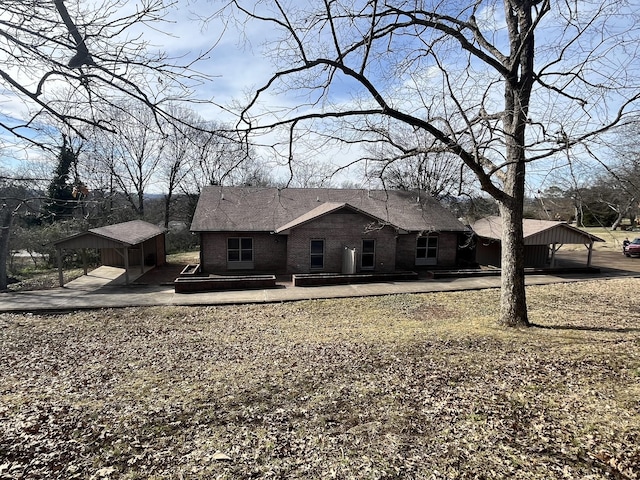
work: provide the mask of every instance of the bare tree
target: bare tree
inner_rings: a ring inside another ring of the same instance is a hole
[[[165,128],[164,147],[162,151],[160,169],[161,176],[160,180],[164,187],[164,226],[168,229],[171,216],[171,209],[174,198],[180,187],[186,182],[189,175],[190,162],[198,156],[198,149],[197,140],[203,136],[203,132],[187,125],[195,125],[203,123],[202,119],[192,110],[174,107],[173,115],[184,120],[184,124],[170,124]]]
[[[366,147],[368,156],[365,167],[365,176],[373,181],[379,180],[385,188],[404,190],[416,190],[423,191],[438,199],[452,195],[459,195],[467,193],[471,180],[468,170],[459,162],[458,157],[441,147],[430,135],[418,130],[409,129],[404,126],[392,130],[378,131],[380,142]]]
[[[309,129],[319,129],[348,144],[380,142],[381,136],[367,127],[377,124],[383,132],[408,126],[432,137],[441,150],[456,156],[477,178],[480,188],[497,201],[502,219],[502,276],[500,324],[512,326],[529,326],[524,279],[523,211],[527,165],[531,162],[552,158],[560,152],[585,142],[619,122],[640,95],[637,81],[638,5],[616,1],[552,2],[548,0],[521,0],[454,2],[435,0],[371,0],[363,3],[346,0],[296,2],[231,0],[228,11],[247,30],[255,22],[267,22],[280,37],[268,47],[276,71],[261,84],[242,113],[242,128],[249,133],[270,132],[279,126],[287,129],[291,145]],[[291,110],[278,109],[270,116],[260,108],[265,95],[291,96],[296,93]],[[343,93],[348,87],[351,99]]]
[[[95,157],[101,162],[103,170],[108,172],[118,191],[122,193],[137,216],[144,219],[145,211],[145,194],[155,178],[162,159],[163,151],[166,146],[166,134],[161,131],[162,126],[154,123],[152,112],[145,108],[140,108],[125,101],[121,104],[112,106],[108,117],[114,124],[114,132],[94,128],[94,133],[89,144]]]
[[[113,125],[103,113],[112,104],[111,99],[125,97],[149,108],[155,119],[172,115],[161,107],[164,99],[186,99],[195,84],[205,79],[191,68],[198,58],[181,65],[162,52],[151,52],[138,27],[149,24],[161,24],[164,17],[175,2],[152,0],[141,2],[122,2],[118,0],[103,0],[89,3],[78,0],[41,0],[30,2],[19,0],[4,0],[0,27],[0,86],[16,100],[22,102],[23,110],[13,110],[11,121],[0,121],[0,129],[28,142],[37,141],[27,129],[37,129],[43,121],[50,125],[52,121],[67,125],[73,130],[82,124],[89,124],[112,131]]]
[[[626,214],[633,221],[640,205],[640,146],[638,142],[640,135],[640,117],[635,116],[619,128],[611,143],[613,161],[606,166],[607,174],[600,177],[598,183],[608,193],[603,200],[616,214],[616,218],[611,226],[611,230],[617,230]]]
[[[190,156],[187,172],[183,185],[185,193],[200,193],[202,187],[209,185],[240,185],[248,182],[252,178],[256,178],[256,172],[260,172],[260,166],[251,146],[245,143],[232,127],[221,123],[213,122],[203,122],[203,127],[198,131],[193,131],[190,138],[195,150],[194,154]]]
[[[29,208],[30,196],[26,188],[21,183],[23,182],[13,179],[0,179],[0,259],[4,260],[0,262],[0,291],[5,291],[8,285],[7,268],[7,260],[9,257],[10,235],[15,217],[19,214],[20,210]]]
[[[152,50],[144,31],[162,32],[165,15],[178,3],[172,0],[100,0],[93,2],[78,0],[3,0],[0,16],[0,88],[4,102],[0,123],[0,142],[16,144],[21,142],[52,150],[37,134],[55,129],[72,137],[82,137],[88,126],[114,133],[118,126],[110,115],[112,106],[125,97],[139,109],[146,108],[152,125],[180,121],[162,106],[169,100],[173,102],[190,99],[194,86],[209,79],[194,70],[194,64],[206,56],[206,52],[187,60],[169,58],[165,52]],[[0,229],[8,234],[12,215],[19,211],[7,204],[0,217]],[[6,250],[0,247],[0,263],[6,264]]]

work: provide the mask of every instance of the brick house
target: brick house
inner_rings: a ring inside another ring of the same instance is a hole
[[[467,228],[433,198],[402,191],[375,191],[348,189],[311,189],[209,186],[202,190],[190,230],[200,235],[200,265],[204,273],[329,273],[391,272],[457,266],[459,248],[469,233]]]

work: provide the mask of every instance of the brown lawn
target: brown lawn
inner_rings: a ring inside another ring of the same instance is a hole
[[[634,479],[640,476],[640,317],[637,298],[640,279],[621,279],[528,288],[531,318],[537,326],[526,330],[504,330],[496,327],[498,291],[396,296],[252,306],[114,309],[52,316],[2,314],[0,326],[0,479],[63,479],[243,479],[247,478],[366,479],[516,478],[525,479]]]

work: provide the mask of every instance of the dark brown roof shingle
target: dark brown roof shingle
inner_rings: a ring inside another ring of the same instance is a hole
[[[130,245],[136,245],[163,233],[164,229],[142,220],[135,220],[91,229],[90,228],[89,232],[102,237],[112,239]]]
[[[604,242],[604,240],[594,235],[570,225],[565,222],[533,219],[523,219],[523,236],[525,240],[533,238],[537,236],[546,240],[552,243],[549,235],[544,236],[540,234],[554,230],[563,230],[572,234],[571,243],[580,243],[586,239],[589,241]],[[475,234],[480,237],[496,240],[501,240],[502,232],[502,219],[498,216],[491,216],[476,221],[471,227]],[[566,242],[569,238],[565,235],[564,238]]]
[[[463,231],[467,228],[434,199],[425,195],[418,198],[415,192],[397,191],[345,189],[304,189],[288,188],[284,189],[252,187],[228,187],[212,186],[203,189],[193,219],[191,230],[196,232],[217,231],[270,231],[281,230],[289,224],[294,225],[331,211],[343,204],[354,208],[403,230],[410,231]]]

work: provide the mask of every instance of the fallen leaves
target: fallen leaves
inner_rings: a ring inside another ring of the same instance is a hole
[[[640,315],[632,298],[640,280],[624,280],[529,288],[530,315],[538,326],[525,331],[496,329],[497,292],[489,291],[304,302],[256,306],[114,309],[53,316],[1,315],[0,326],[0,479],[147,478],[337,478],[341,479],[470,478],[638,478],[640,474],[640,353]]]

